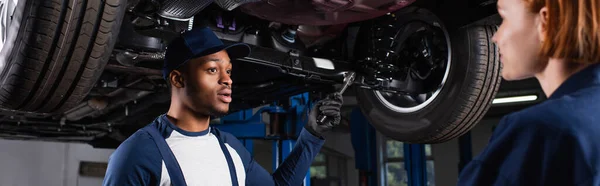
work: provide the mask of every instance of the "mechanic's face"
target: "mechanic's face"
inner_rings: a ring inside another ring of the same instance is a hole
[[[542,61],[538,55],[541,47],[539,17],[538,13],[531,13],[523,0],[498,0],[498,11],[503,20],[496,34],[494,35],[493,40],[499,48],[500,54],[500,59],[503,65],[502,77],[507,80],[518,80],[532,77],[543,69],[546,63]]]
[[[229,109],[229,104],[232,100],[231,95],[231,91],[232,79],[230,78],[232,67],[228,54],[224,51],[220,51],[220,52],[194,59],[187,63],[188,71],[184,76],[185,87],[184,88],[184,104],[193,109],[197,113],[216,116],[223,115],[227,113]]]

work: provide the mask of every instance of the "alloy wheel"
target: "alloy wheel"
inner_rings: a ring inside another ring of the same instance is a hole
[[[396,53],[405,55],[400,57],[398,63],[408,64],[406,74],[408,75],[402,78],[404,83],[408,79],[412,79],[408,82],[414,82],[429,87],[425,92],[406,94],[400,94],[381,91],[375,91],[375,96],[389,109],[399,113],[411,113],[416,112],[424,108],[431,103],[438,97],[448,78],[450,72],[451,60],[451,46],[447,30],[439,25],[427,25],[420,22],[417,27],[419,27],[418,32],[412,33],[400,33],[403,34],[410,34],[409,39],[405,40],[403,47],[396,48]],[[392,84],[398,80],[392,80]]]
[[[16,9],[18,0],[0,0],[0,52],[3,49],[6,42],[7,41],[10,29],[9,29],[12,22],[13,16]]]

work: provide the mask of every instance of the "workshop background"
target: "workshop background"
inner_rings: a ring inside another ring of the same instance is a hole
[[[365,186],[377,185],[400,186],[418,185],[439,186],[452,186],[456,184],[460,168],[470,159],[480,153],[487,143],[495,126],[503,115],[539,103],[545,99],[536,81],[529,79],[524,81],[512,82],[503,82],[502,86],[494,104],[483,120],[467,134],[445,143],[409,146],[397,141],[387,139],[382,135],[376,132],[375,141],[375,152],[370,151],[368,146],[353,147],[349,125],[365,125],[364,121],[356,118],[357,110],[356,101],[351,92],[344,99],[343,113],[345,118],[341,125],[328,136],[324,147],[313,163],[310,170],[310,185],[317,186],[359,186],[362,181]],[[54,186],[84,186],[101,185],[103,178],[108,158],[115,149],[96,149],[86,144],[12,140],[0,140],[0,146],[4,149],[0,155],[2,162],[0,169],[0,186],[33,186],[37,185]],[[253,140],[253,156],[265,168],[272,173],[273,167],[273,140]],[[361,174],[360,167],[371,162],[375,162],[377,174]],[[406,151],[414,148],[423,147],[424,156],[406,158]],[[412,167],[408,172],[405,163],[421,159],[426,162],[423,167]],[[416,177],[424,180],[409,179]],[[260,108],[256,108],[252,110],[255,112]],[[424,172],[419,173],[420,169]]]
[[[331,1],[277,1],[277,6],[257,6],[266,1],[246,7],[248,12],[233,11],[241,2],[248,3],[253,0],[193,0],[0,0],[0,78],[3,82],[0,92],[0,119],[2,123],[0,145],[0,186],[96,186],[102,184],[109,158],[115,145],[168,107],[168,89],[162,77],[166,43],[182,32],[204,27],[211,28],[224,42],[243,42],[252,45],[252,55],[238,60],[235,69],[246,69],[233,72],[234,89],[232,107],[242,110],[215,120],[210,124],[237,137],[267,171],[273,172],[292,149],[294,138],[306,122],[306,111],[320,94],[338,90],[340,84],[353,86],[344,93],[343,118],[341,124],[326,136],[327,141],[306,175],[305,186],[455,186],[461,169],[485,147],[501,117],[545,100],[544,95],[535,79],[501,83],[499,91],[495,93],[500,77],[501,64],[491,38],[501,20],[496,11],[496,0],[417,0]],[[392,137],[423,141],[452,140],[436,144],[407,144],[386,138],[380,131]],[[302,16],[287,16],[298,8],[292,2],[311,7],[300,12]],[[385,117],[372,114],[370,124],[359,108],[368,109]],[[95,144],[56,142],[43,140],[84,140]],[[485,113],[484,117],[470,132],[454,138],[468,129]],[[359,72],[358,81],[348,78],[354,72]],[[491,108],[486,111],[488,103],[495,97]],[[336,10],[322,15],[322,10]]]

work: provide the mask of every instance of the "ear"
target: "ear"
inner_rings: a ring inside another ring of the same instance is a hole
[[[545,5],[538,13],[538,19],[537,30],[539,39],[542,43],[547,39],[548,25],[548,9]]]
[[[184,82],[184,78],[182,73],[181,72],[177,70],[174,70],[170,72],[169,76],[169,80],[171,85],[176,87],[179,88],[183,88],[185,86]]]

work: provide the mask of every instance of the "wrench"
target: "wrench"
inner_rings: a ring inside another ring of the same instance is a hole
[[[346,89],[353,83],[356,76],[356,73],[354,72],[348,72],[345,76],[343,81],[343,85],[341,89],[338,93],[341,94],[343,94]],[[327,118],[327,116],[323,115],[319,115],[318,119],[317,117],[317,122],[319,123],[323,123]]]

